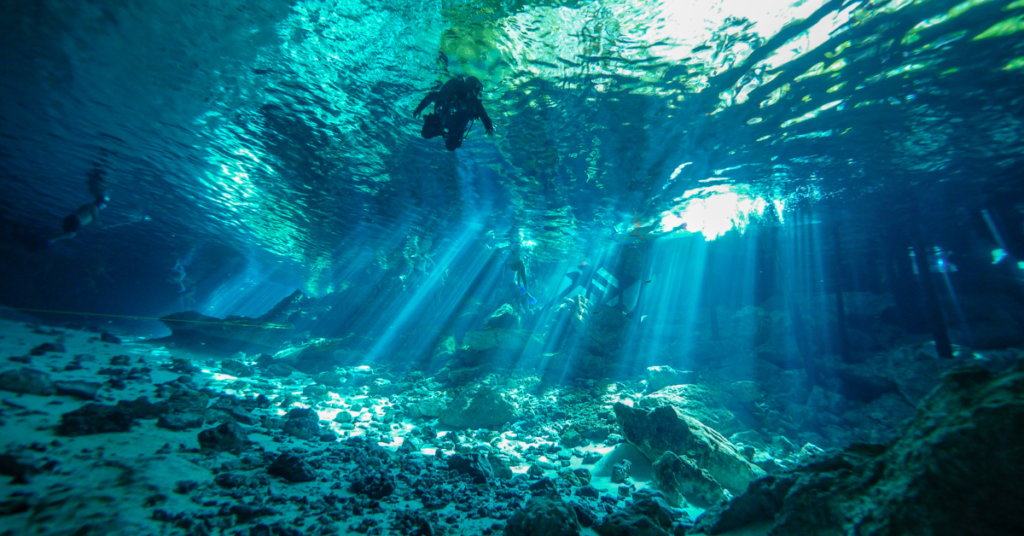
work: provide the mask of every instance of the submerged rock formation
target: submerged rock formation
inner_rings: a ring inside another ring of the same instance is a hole
[[[729,435],[738,431],[742,430],[742,426],[734,414],[719,403],[718,399],[721,395],[705,387],[693,384],[687,385],[674,385],[665,387],[640,399],[638,404],[640,408],[649,410],[662,406],[672,406],[676,408],[682,413],[694,418],[724,435]]]
[[[626,439],[635,446],[650,460],[658,460],[665,451],[687,456],[695,461],[698,467],[705,470],[724,487],[737,492],[745,490],[751,481],[766,474],[763,470],[745,460],[730,442],[716,431],[672,406],[661,406],[649,412],[633,408],[621,403],[615,403],[614,409]]]
[[[172,343],[188,346],[203,344],[221,347],[239,348],[249,346],[265,350],[273,350],[293,335],[294,324],[316,300],[297,290],[281,301],[265,314],[255,318],[240,316],[229,316],[223,319],[213,318],[194,311],[189,311],[168,315],[159,319],[173,332],[170,336],[154,340],[153,342]]]
[[[479,386],[464,391],[452,402],[440,417],[440,423],[457,428],[484,428],[499,427],[515,417],[515,406],[504,398],[499,391],[489,386]]]
[[[857,445],[821,456],[792,471],[758,480],[745,494],[704,514],[698,521],[695,533],[717,534],[755,523],[774,523],[769,534],[799,535],[804,534],[1020,534],[1024,533],[1024,489],[1019,485],[1024,479],[1024,375],[1024,362],[1018,362],[1010,371],[998,375],[974,365],[946,373],[940,386],[925,398],[917,414],[900,438],[889,445]]]

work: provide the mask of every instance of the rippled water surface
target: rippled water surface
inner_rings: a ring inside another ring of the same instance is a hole
[[[126,224],[93,245],[98,249],[137,250],[144,243],[171,265],[199,241],[216,241],[250,249],[299,274],[314,293],[328,289],[317,275],[349,266],[392,264],[413,236],[428,249],[453,229],[472,228],[500,239],[515,231],[531,244],[536,260],[556,260],[637,228],[665,232],[685,227],[712,238],[769,209],[782,213],[806,199],[872,205],[898,204],[910,192],[935,209],[924,211],[941,225],[959,202],[1013,187],[1020,179],[1024,2],[1007,0],[777,1],[722,0],[484,1],[334,1],[34,0],[4,3],[0,19],[3,105],[0,126],[5,218],[45,229],[87,199],[82,179],[102,149],[110,150],[111,222]],[[421,136],[411,110],[427,91],[456,74],[476,75],[485,83],[484,101],[498,132],[489,139],[478,124],[457,153]],[[703,211],[733,211],[725,224],[689,211],[696,205]],[[870,226],[871,216],[862,216],[852,227]]]

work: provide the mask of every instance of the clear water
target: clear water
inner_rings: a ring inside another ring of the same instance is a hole
[[[248,451],[244,467],[262,475],[272,456],[300,444],[313,457],[356,435],[391,449],[415,434],[427,455],[471,448],[502,450],[517,474],[555,473],[555,459],[577,468],[596,451],[595,481],[611,504],[622,504],[610,465],[633,458],[637,486],[651,483],[650,459],[624,442],[611,405],[657,403],[657,386],[683,384],[674,401],[710,422],[752,462],[770,472],[794,466],[818,449],[894,439],[943,369],[967,362],[1001,368],[1024,346],[1024,0],[101,0],[8,0],[0,6],[0,372],[93,383],[101,403],[167,395],[179,374],[192,369],[202,385],[251,400],[262,458]],[[5,475],[32,481],[4,484],[0,531],[65,534],[71,526],[102,532],[131,518],[154,533],[172,531],[151,500],[173,513],[202,503],[229,511],[211,475],[237,467],[199,450],[196,429],[168,431],[148,415],[129,432],[53,439],[59,420],[87,402],[7,376],[0,419]],[[477,76],[496,136],[475,125],[459,150],[448,152],[440,139],[423,139],[412,110],[428,92],[457,75]],[[522,412],[502,425],[463,426],[438,438],[438,407],[484,377]],[[442,486],[432,491],[451,499],[440,534],[494,534],[519,503],[478,516]],[[274,482],[267,500],[309,492],[286,515],[297,525],[321,516],[329,490]],[[314,447],[281,432],[286,411],[308,405],[327,421]],[[71,238],[56,240],[66,217],[94,199],[99,175],[110,205]],[[172,333],[159,318],[188,311],[208,332],[197,340],[151,341]],[[217,341],[220,318],[247,316],[248,334]],[[199,479],[217,501],[203,502],[174,487],[181,478]],[[259,318],[298,289],[309,299],[299,309]],[[998,464],[985,459],[983,483],[1007,480]],[[961,490],[940,480],[929,465],[925,488]],[[963,507],[966,527],[974,524],[986,507]],[[322,470],[352,474],[378,467],[334,465]],[[124,337],[124,345],[99,342],[98,329]],[[431,473],[441,482],[450,478],[441,455]],[[20,458],[39,460],[39,476],[18,465]],[[109,476],[116,465],[146,477]],[[27,354],[56,341],[63,350]],[[651,366],[681,370],[660,378]]]
[[[538,302],[517,326],[538,336],[568,377],[578,350],[558,343],[569,322],[559,311],[577,266],[592,272],[587,318],[620,316],[604,356],[622,373],[661,363],[687,369],[736,352],[764,352],[757,330],[737,331],[744,315],[800,313],[805,326],[782,325],[784,359],[876,351],[900,341],[933,339],[936,311],[957,348],[988,349],[1020,342],[1024,190],[1019,172],[1024,59],[1020,1],[560,1],[278,1],[202,3],[52,0],[3,4],[0,142],[4,236],[0,300],[9,307],[64,312],[47,318],[104,323],[142,335],[167,333],[153,318],[191,308],[212,317],[261,314],[297,288],[332,307],[302,328],[309,337],[359,336],[362,359],[428,365],[450,336],[457,343],[503,304],[521,301],[503,247],[519,243],[525,252],[529,292]],[[480,77],[497,136],[489,139],[478,124],[456,153],[421,137],[411,109],[431,88],[460,73]],[[90,200],[85,177],[104,154],[110,204],[101,227],[87,226],[74,238],[43,247],[65,216]],[[845,336],[836,321],[835,294],[846,292]]]

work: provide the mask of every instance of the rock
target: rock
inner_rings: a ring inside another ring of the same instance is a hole
[[[486,326],[493,329],[497,328],[506,329],[511,329],[519,326],[520,322],[520,317],[510,304],[503,304],[500,308],[493,313],[486,321]]]
[[[490,462],[485,459],[482,454],[472,453],[466,454],[454,454],[446,459],[448,469],[459,474],[470,476],[474,484],[485,484],[494,477]]]
[[[600,496],[600,491],[590,485],[585,485],[575,491],[578,496],[596,499]]]
[[[292,322],[299,318],[303,309],[308,309],[315,304],[316,299],[305,296],[300,290],[296,290],[289,296],[283,299],[264,315],[254,318],[239,316],[229,316],[223,319],[209,317],[193,311],[172,314],[159,319],[172,331],[172,335],[156,340],[186,346],[193,346],[204,344],[216,347],[230,347],[249,346],[261,350],[275,350],[282,343],[294,336]]]
[[[629,478],[630,474],[631,462],[624,460],[622,462],[613,466],[611,474],[611,483],[624,483]]]
[[[38,345],[29,352],[31,356],[39,356],[43,355],[48,352],[53,352],[62,353],[66,351],[64,345],[59,343],[53,343],[49,342]]]
[[[218,486],[225,489],[233,489],[247,485],[248,479],[246,476],[238,473],[229,472],[218,474],[214,479],[214,483]]]
[[[77,436],[116,432],[124,432],[130,430],[135,423],[135,416],[129,408],[121,404],[113,406],[91,403],[71,412],[62,415],[60,424],[57,429],[56,434],[64,436]]]
[[[240,361],[232,359],[226,359],[221,362],[220,367],[222,371],[229,375],[237,377],[252,377],[255,371],[249,366]]]
[[[706,471],[699,468],[693,460],[687,457],[680,457],[668,450],[654,464],[654,480],[658,489],[664,493],[667,501],[671,506],[678,507],[683,506],[687,500],[700,508],[705,508],[720,503],[727,498],[718,482]]]
[[[692,533],[718,534],[756,523],[773,522],[784,503],[785,496],[796,481],[792,476],[770,476],[757,480],[750,485],[747,492],[728,503],[721,504],[706,511],[697,521]]]
[[[601,460],[603,456],[599,452],[589,451],[584,454],[581,464],[586,465],[590,465],[595,464]]]
[[[276,515],[281,513],[271,508],[264,507],[256,508],[242,504],[234,504],[229,509],[230,514],[234,515],[237,524],[243,524],[248,523],[254,519],[260,517]]]
[[[389,397],[399,391],[399,386],[393,384],[390,380],[383,378],[374,378],[370,383],[368,387],[369,389],[369,394],[381,397]]]
[[[217,426],[203,431],[198,434],[198,441],[201,448],[211,450],[233,452],[240,452],[248,446],[249,440],[246,432],[242,427],[235,423],[224,423]]]
[[[55,381],[53,384],[58,394],[85,400],[93,400],[101,387],[100,383],[84,381]]]
[[[296,353],[286,358],[289,364],[301,372],[313,375],[318,373],[334,371],[336,366],[343,364],[347,351],[345,347],[345,341],[341,339],[318,338],[310,340],[303,344]]]
[[[413,418],[425,418],[430,419],[440,417],[447,408],[447,404],[443,398],[439,396],[435,396],[414,402],[407,405],[408,415]]]
[[[275,378],[286,378],[292,374],[295,370],[293,367],[284,363],[273,363],[265,369],[265,375]]]
[[[200,412],[175,412],[159,417],[157,424],[158,427],[176,431],[182,431],[201,427],[205,422],[205,414]]]
[[[583,487],[589,485],[592,480],[592,475],[589,469],[581,467],[573,470],[573,473],[577,478]]]
[[[374,500],[379,500],[389,496],[393,493],[396,488],[395,479],[390,474],[383,472],[376,472],[354,481],[350,488],[353,493],[364,495]]]
[[[647,516],[627,511],[617,511],[608,515],[593,527],[595,532],[600,536],[671,536],[669,532],[660,526]]]
[[[397,534],[405,536],[435,536],[435,531],[427,518],[419,512],[407,510],[401,510],[397,512],[395,521],[393,527]]]
[[[667,530],[675,523],[681,521],[689,524],[689,517],[685,511],[671,507],[662,491],[646,488],[636,492],[633,497],[634,502],[630,509],[635,513],[645,515]]]
[[[674,526],[681,521],[685,523],[686,527],[679,525],[678,529],[685,529],[690,525],[689,519],[683,511],[672,508],[666,501],[664,496],[660,492],[645,489],[634,493],[633,502],[627,509],[612,513],[593,528],[601,536],[660,536],[674,534],[682,534],[682,531],[674,530]]]
[[[402,437],[402,443],[396,450],[396,454],[401,457],[410,455],[420,452],[420,445],[411,436]]]
[[[504,531],[504,536],[576,536],[580,534],[581,527],[575,509],[570,505],[559,498],[554,498],[547,496],[538,496],[530,499],[524,507],[516,511],[509,520]]]
[[[568,448],[572,448],[584,445],[586,442],[575,428],[571,428],[564,433],[560,439],[560,444]]]
[[[699,379],[696,372],[692,371],[683,371],[677,370],[669,366],[653,366],[646,369],[647,393],[652,393],[668,386],[692,384],[696,383]]]
[[[497,428],[510,421],[515,417],[515,406],[506,400],[500,391],[488,386],[477,386],[479,387],[464,390],[442,414],[439,421],[443,424],[457,428],[469,428],[473,429],[488,428]]]
[[[307,462],[297,455],[292,453],[281,453],[275,460],[268,469],[269,474],[282,478],[291,483],[296,483],[312,481],[316,479],[316,474],[313,468]]]
[[[118,408],[128,412],[136,419],[154,419],[166,414],[170,411],[170,407],[168,403],[164,402],[156,403],[151,403],[146,396],[141,396],[134,400],[122,400],[117,403]]]
[[[354,420],[352,414],[347,410],[343,409],[338,412],[334,419],[334,422],[342,423],[342,424],[346,423],[350,423]]]
[[[48,375],[44,372],[28,368],[22,368],[6,371],[0,374],[0,390],[8,391],[17,393],[38,395],[45,396],[54,394],[56,390]]]
[[[283,428],[283,432],[288,435],[295,437],[299,439],[306,440],[320,436],[320,431],[319,420],[314,417],[313,419],[307,418],[291,418],[286,421]]]
[[[921,402],[916,415],[899,439],[889,446],[859,444],[813,457],[810,462],[790,472],[755,482],[746,493],[729,503],[709,510],[694,529],[710,535],[759,522],[772,523],[771,534],[875,534],[912,526],[914,534],[1024,534],[1024,488],[1019,485],[1024,477],[1024,387],[1024,362],[1018,362],[1011,370],[997,375],[974,364],[945,374],[942,384]]]
[[[507,461],[504,460],[493,455],[488,455],[488,459],[494,476],[499,479],[513,479],[514,474]]]
[[[28,477],[41,471],[32,462],[11,453],[0,454],[0,475],[12,477],[11,484],[28,484]]]
[[[683,414],[693,418],[721,433],[727,435],[739,431],[742,427],[736,416],[719,402],[719,395],[699,385],[677,385],[666,387],[654,393],[641,398],[638,407],[649,410],[661,406],[672,406],[676,408]]]
[[[341,375],[335,371],[326,371],[316,375],[316,382],[327,387],[341,387],[345,382]]]
[[[744,459],[731,443],[720,434],[697,420],[682,413],[673,406],[663,406],[649,412],[632,408],[621,403],[616,403],[614,409],[623,429],[626,439],[635,446],[650,460],[658,460],[665,451],[684,452],[727,489],[742,492],[751,481],[766,474],[763,470]]]
[[[114,344],[121,344],[121,339],[114,335],[104,331],[100,335],[100,340],[105,343]]]
[[[556,491],[556,486],[553,480],[548,477],[544,477],[528,485],[528,489],[534,497],[543,494],[552,494]]]

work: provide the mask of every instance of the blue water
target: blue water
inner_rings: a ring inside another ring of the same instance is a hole
[[[558,311],[564,299],[589,290],[588,314],[625,317],[609,350],[624,370],[669,361],[682,365],[765,343],[754,339],[723,350],[719,343],[745,308],[790,315],[795,302],[811,324],[783,329],[812,331],[810,354],[834,354],[841,336],[832,316],[837,289],[877,305],[863,325],[849,326],[865,353],[902,337],[934,338],[928,311],[939,309],[955,344],[977,348],[1017,343],[980,341],[998,311],[1001,333],[1020,327],[1023,189],[1020,182],[1022,89],[1021,2],[932,2],[806,2],[748,5],[743,2],[260,1],[256,2],[6,2],[0,13],[0,163],[3,270],[0,303],[58,321],[94,322],[142,335],[167,333],[154,318],[191,308],[209,316],[260,315],[295,289],[330,302],[331,312],[307,326],[312,337],[364,336],[367,359],[429,360],[440,342],[481,326],[505,303],[522,308],[520,325],[556,347],[569,322]],[[459,73],[478,76],[498,135],[490,139],[477,124],[459,150],[448,153],[438,139],[422,140],[411,110],[428,91]],[[46,246],[64,217],[91,200],[85,177],[101,161],[111,200],[99,226],[86,226],[76,237]],[[530,304],[507,267],[510,244],[523,247]],[[938,303],[929,302],[913,252],[925,252]],[[585,286],[569,287],[579,265]]]

